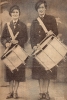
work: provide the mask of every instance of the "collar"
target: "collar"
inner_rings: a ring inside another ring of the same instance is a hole
[[[18,20],[17,18],[17,20],[13,20],[13,24],[14,23],[16,22],[17,24]]]
[[[40,18],[44,18],[45,14],[43,15],[39,15]]]

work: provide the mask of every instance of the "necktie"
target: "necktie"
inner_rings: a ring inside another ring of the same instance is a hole
[[[12,23],[14,24],[14,29],[16,26],[16,22]]]
[[[40,18],[43,22],[44,18],[44,17],[40,17]]]

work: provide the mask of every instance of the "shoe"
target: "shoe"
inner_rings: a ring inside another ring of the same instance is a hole
[[[18,94],[16,93],[14,93],[13,96],[14,99],[17,99],[18,98]]]
[[[48,91],[46,94],[46,100],[50,100],[50,97]]]
[[[6,98],[7,99],[13,98],[13,93],[9,93]]]
[[[44,92],[42,95],[42,99],[46,99],[46,94]]]
[[[42,98],[42,94],[44,93],[39,93],[39,99],[37,100],[41,100]]]

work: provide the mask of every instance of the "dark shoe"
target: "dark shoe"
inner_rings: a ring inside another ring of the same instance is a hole
[[[39,93],[39,99],[37,100],[41,100],[42,98],[42,94],[44,93]]]
[[[13,96],[14,99],[17,99],[18,98],[18,94],[16,93],[14,93]]]
[[[50,97],[48,91],[46,94],[46,100],[50,100]]]
[[[46,94],[44,92],[42,95],[43,100],[44,99],[46,99]]]
[[[13,93],[9,93],[6,98],[7,99],[13,98]]]

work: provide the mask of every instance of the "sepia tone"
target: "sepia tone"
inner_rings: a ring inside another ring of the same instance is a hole
[[[21,11],[20,20],[26,24],[27,28],[28,35],[28,39],[27,43],[26,43],[24,48],[28,55],[32,55],[31,54],[33,51],[31,47],[30,38],[30,29],[32,21],[38,16],[36,11],[35,8],[35,3],[39,0],[0,0],[0,57],[1,59],[1,55],[2,56],[5,49],[1,43],[1,37],[3,28],[5,23],[10,21],[11,19],[11,17],[9,15],[9,9],[12,5],[16,5],[15,4],[19,6]],[[67,11],[66,13],[67,9],[67,0],[46,0],[47,2],[48,7],[47,8],[47,12],[45,12],[49,15],[53,15],[56,18],[58,30],[60,37],[60,41],[63,42],[66,47],[67,47]],[[52,78],[49,88],[50,100],[67,100],[67,56],[64,61],[63,59],[58,65],[60,67],[57,67],[57,77],[54,81]],[[19,97],[18,100],[38,100],[39,94],[39,87],[38,80],[36,80],[32,79],[32,57],[28,57],[30,58],[28,59],[26,64],[25,75],[26,81],[24,82],[20,82],[18,92]],[[2,60],[0,59],[0,100],[6,100],[6,97],[8,93],[9,89],[9,83],[7,82],[5,82],[5,66]],[[13,100],[15,99],[10,99]]]

